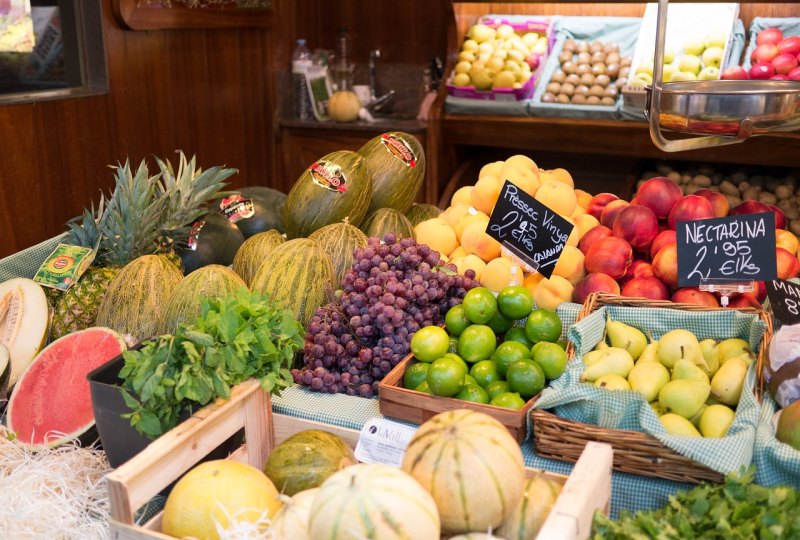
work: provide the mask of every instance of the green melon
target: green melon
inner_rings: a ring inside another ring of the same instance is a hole
[[[368,214],[382,208],[392,208],[402,212],[407,211],[416,197],[424,181],[426,160],[423,147],[414,136],[401,132],[388,132],[380,135],[367,142],[358,152],[366,158],[366,171],[372,182],[372,194]]]
[[[369,215],[362,226],[362,229],[368,237],[376,237],[382,240],[386,234],[393,233],[400,237],[415,238],[414,227],[407,217],[399,211],[389,208],[381,208]]]
[[[285,203],[283,211],[283,219],[288,238],[306,237],[321,227],[347,219],[353,225],[360,226],[370,204],[371,182],[366,170],[364,157],[352,151],[337,151],[326,155],[318,160],[307,169],[294,184]]]
[[[354,258],[353,253],[357,247],[363,247],[367,245],[367,236],[355,226],[343,222],[325,226],[310,235],[309,239],[315,240],[330,257],[336,271],[335,286],[340,286],[345,274],[352,266]]]
[[[322,430],[305,430],[289,437],[272,451],[264,467],[264,471],[280,492],[290,496],[308,489],[316,488],[334,473],[346,467],[358,463],[351,448],[338,436]]]
[[[510,515],[496,531],[497,535],[508,540],[524,540],[536,537],[547,519],[564,485],[554,480],[540,476],[526,479],[522,498]]]
[[[411,223],[415,226],[420,223],[440,216],[442,210],[435,205],[424,203],[414,203],[405,214]]]
[[[249,186],[236,191],[215,202],[214,207],[232,223],[235,223],[246,239],[256,234],[273,229],[283,232],[283,223],[282,214],[287,195],[275,189],[262,186]]]
[[[96,326],[108,327],[125,336],[129,335],[134,341],[140,341],[156,334],[170,295],[184,277],[178,267],[165,257],[156,255],[146,255],[137,258],[123,268],[111,281],[98,310]]]
[[[275,248],[265,260],[253,278],[251,289],[268,295],[270,299],[285,306],[303,326],[307,324],[316,309],[330,300],[334,289],[335,270],[330,258],[316,241],[305,238],[288,241]]]
[[[276,230],[270,230],[254,235],[247,239],[237,251],[232,264],[232,268],[245,282],[249,287],[258,269],[269,254],[278,246],[286,241],[280,232]]]
[[[226,267],[219,265],[209,265],[196,270],[182,279],[170,296],[163,314],[158,334],[174,334],[179,324],[184,323],[193,323],[202,313],[201,298],[222,298],[234,294],[237,290],[248,287],[243,279],[233,271]]]

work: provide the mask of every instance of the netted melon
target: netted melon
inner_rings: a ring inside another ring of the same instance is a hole
[[[414,203],[405,213],[406,216],[414,226],[424,221],[438,217],[443,211],[437,207],[431,204],[423,203]]]
[[[389,208],[381,208],[368,215],[362,227],[362,229],[368,237],[375,237],[383,239],[386,234],[393,233],[399,237],[415,238],[414,227],[407,217],[399,211]]]
[[[96,324],[113,329],[134,341],[139,341],[157,334],[169,297],[183,277],[178,267],[163,256],[153,255],[145,255],[134,260],[123,268],[111,282],[99,308]]]
[[[325,226],[310,235],[309,239],[315,240],[330,257],[335,268],[336,274],[335,286],[339,287],[347,270],[351,268],[354,260],[353,253],[357,247],[363,247],[367,245],[367,236],[355,226],[345,222]]]
[[[232,265],[232,269],[250,286],[257,271],[268,255],[278,246],[286,241],[280,232],[276,230],[269,230],[252,236],[245,241],[236,253]]]
[[[179,324],[184,323],[192,324],[202,312],[201,299],[206,298],[222,298],[234,294],[237,290],[247,287],[243,279],[233,271],[221,265],[209,265],[196,270],[182,279],[170,296],[160,324],[159,333],[164,334],[168,333],[174,334]]]

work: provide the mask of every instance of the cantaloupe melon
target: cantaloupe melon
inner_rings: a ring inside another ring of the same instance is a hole
[[[497,535],[507,540],[524,540],[535,538],[551,511],[563,487],[561,483],[541,476],[537,476],[526,481],[522,498],[512,513],[496,531]]]
[[[40,285],[32,280],[25,278],[14,278],[0,284],[0,345],[7,347],[11,360],[10,385],[14,384],[31,362],[44,344],[47,334],[49,309],[46,296]]]
[[[280,232],[276,230],[270,230],[262,232],[248,238],[237,251],[232,264],[232,268],[245,282],[249,287],[258,269],[269,254],[278,246],[286,241]]]
[[[339,287],[345,274],[352,266],[354,261],[353,252],[358,247],[363,247],[367,245],[367,235],[356,227],[346,222],[341,222],[324,226],[310,235],[309,239],[317,241],[320,246],[329,256],[334,266],[336,277],[334,282],[335,287]]]
[[[271,530],[274,533],[276,540],[309,540],[309,532],[310,510],[315,497],[319,491],[319,488],[313,488],[298,493],[291,497],[284,495],[280,495],[283,505],[272,521]]]

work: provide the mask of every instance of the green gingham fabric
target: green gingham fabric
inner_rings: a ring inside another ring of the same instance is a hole
[[[32,278],[35,274],[42,263],[47,258],[57,245],[65,240],[67,233],[63,234],[40,243],[3,259],[0,259],[0,282],[19,277]]]
[[[564,375],[552,383],[552,387],[544,390],[534,407],[540,409],[552,409],[560,417],[608,428],[646,432],[677,452],[723,474],[735,471],[751,463],[759,414],[759,408],[753,392],[755,381],[755,362],[750,366],[736,415],[726,437],[719,439],[692,438],[668,435],[650,406],[641,395],[633,391],[610,391],[580,382],[580,376],[583,370],[582,355],[589,351],[602,339],[607,313],[615,320],[637,327],[652,334],[655,340],[671,329],[684,328],[693,332],[700,340],[708,338],[721,339],[739,337],[748,341],[753,350],[757,350],[766,327],[756,316],[733,310],[714,312],[689,312],[669,309],[608,306],[599,309],[571,327],[569,337],[576,347],[576,354]]]

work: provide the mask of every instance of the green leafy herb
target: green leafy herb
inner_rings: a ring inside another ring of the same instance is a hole
[[[218,398],[228,398],[232,387],[251,377],[259,379],[263,390],[276,394],[293,382],[289,369],[296,351],[302,347],[304,334],[302,327],[287,310],[274,306],[266,296],[241,289],[236,295],[222,299],[203,299],[201,316],[192,325],[181,325],[175,335],[164,335],[147,342],[138,350],[124,352],[125,364],[120,374],[123,381],[123,398],[132,412],[124,415],[138,431],[152,438],[157,437],[176,425],[181,412],[203,406]]]
[[[794,488],[784,486],[766,487],[754,484],[755,468],[751,467],[737,475],[729,475],[722,485],[703,484],[689,491],[684,491],[670,497],[668,505],[657,510],[632,513],[622,510],[618,521],[611,520],[599,512],[595,513],[593,524],[594,540],[690,540],[694,539],[725,540],[800,538],[800,516],[797,512],[800,495]]]

